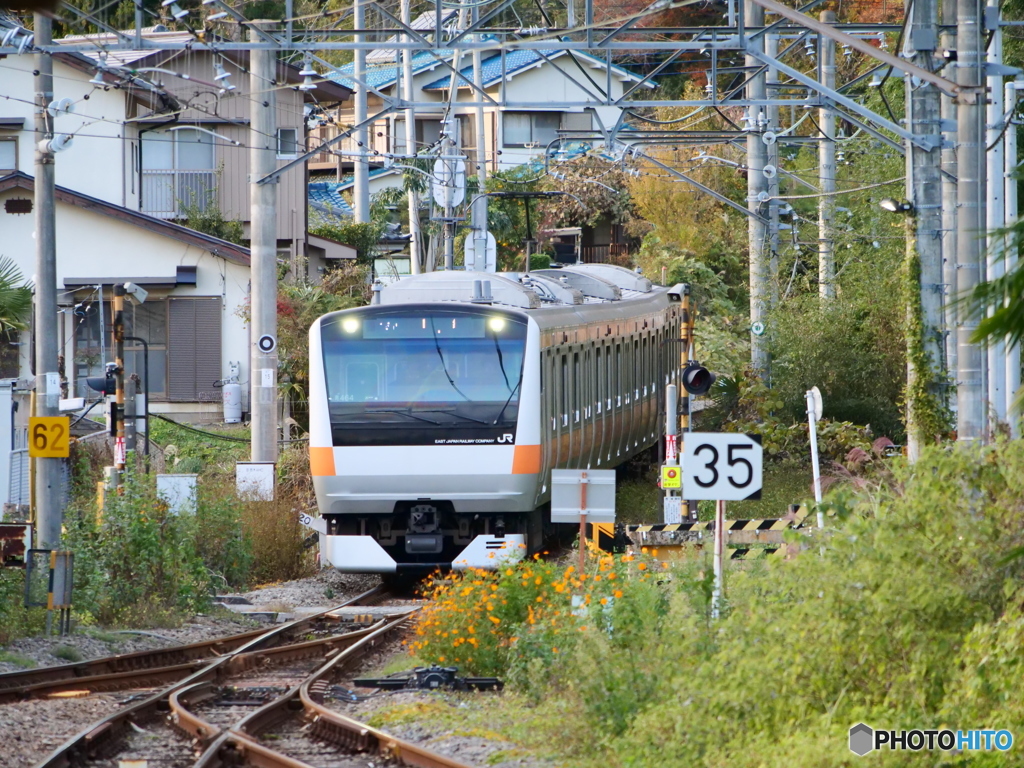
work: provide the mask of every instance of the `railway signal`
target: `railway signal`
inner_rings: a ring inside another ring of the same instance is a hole
[[[682,381],[684,389],[691,395],[705,395],[711,388],[717,379],[716,375],[698,363],[694,362],[690,362],[683,371],[682,376]]]

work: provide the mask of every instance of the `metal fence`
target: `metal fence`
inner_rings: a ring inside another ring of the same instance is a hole
[[[211,193],[216,187],[216,170],[142,170],[142,212],[160,218],[174,219],[182,217],[184,206],[194,205],[204,212],[210,200]]]

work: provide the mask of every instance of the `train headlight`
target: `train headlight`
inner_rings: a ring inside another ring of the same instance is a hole
[[[360,323],[358,319],[353,317],[350,317],[343,320],[342,324],[343,330],[347,333],[355,333],[359,329]]]
[[[498,317],[493,317],[488,321],[488,325],[491,330],[495,332],[499,332],[505,329],[506,323],[505,319]]]

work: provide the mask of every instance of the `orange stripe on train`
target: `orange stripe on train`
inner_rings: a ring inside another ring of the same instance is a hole
[[[331,447],[310,447],[310,464],[312,476],[335,476],[334,449]]]
[[[535,474],[540,472],[541,466],[541,445],[515,445],[512,468],[512,474]]]

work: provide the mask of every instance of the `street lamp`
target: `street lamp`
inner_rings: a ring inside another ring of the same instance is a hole
[[[914,209],[913,204],[906,200],[900,201],[893,198],[883,198],[879,204],[882,209],[894,213],[911,213]]]

